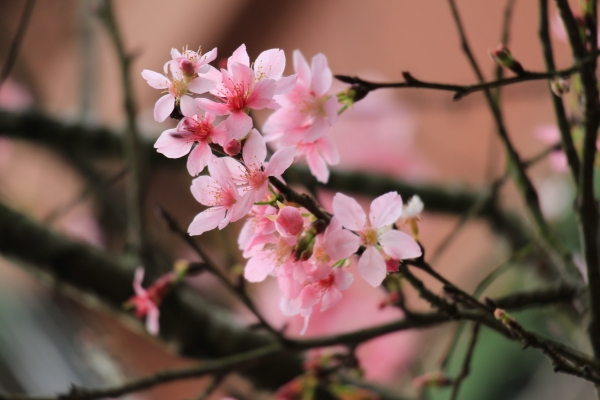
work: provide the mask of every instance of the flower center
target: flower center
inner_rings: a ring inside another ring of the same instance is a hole
[[[373,246],[377,244],[378,240],[378,234],[376,230],[372,228],[367,228],[361,232],[360,236],[363,243],[364,244],[368,246]]]
[[[187,93],[188,89],[187,88],[187,83],[182,80],[173,80],[173,81],[169,87],[169,93],[174,96],[180,98]]]
[[[231,111],[243,111],[246,107],[246,95],[243,90],[243,85],[235,85],[233,92],[230,92],[227,97],[227,103]]]
[[[267,179],[267,177],[263,170],[258,169],[254,169],[250,171],[249,170],[248,182],[250,186],[254,189],[258,189]]]

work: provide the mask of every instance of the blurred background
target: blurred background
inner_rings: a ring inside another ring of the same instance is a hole
[[[289,59],[285,75],[292,73],[291,52],[299,48],[307,59],[320,52],[326,55],[333,72],[378,81],[401,81],[403,70],[424,81],[463,84],[475,83],[475,76],[462,52],[448,4],[435,0],[331,0],[325,1],[210,0],[139,1],[121,0],[113,4],[126,50],[134,56],[131,70],[138,125],[145,140],[152,141],[176,122],[155,123],[151,114],[159,93],[146,84],[140,74],[143,69],[160,71],[172,48],[218,48],[217,64],[244,42],[252,59],[268,48],[282,48]],[[42,281],[32,278],[21,263],[0,256],[0,391],[45,394],[68,390],[70,383],[87,386],[114,384],[160,369],[191,364],[189,360],[106,311],[58,295]],[[405,89],[373,92],[340,117],[329,133],[340,149],[341,161],[335,170],[376,173],[416,185],[441,185],[459,190],[482,190],[504,173],[505,157],[482,93],[475,93],[453,102],[451,92]],[[126,127],[118,56],[104,26],[97,18],[98,1],[37,0],[10,76],[0,88],[0,107],[9,112],[33,111],[64,121],[121,130]],[[117,254],[125,250],[125,170],[120,160],[90,160],[73,154],[66,156],[35,143],[3,135],[0,125],[0,201],[67,236]],[[483,329],[471,373],[461,393],[461,399],[592,399],[593,387],[582,381],[552,372],[552,366],[542,356]],[[368,378],[412,395],[418,392],[409,382],[418,375],[437,368],[456,326],[450,324],[435,329],[394,334],[362,344],[357,351]],[[164,272],[178,258],[197,259],[191,250],[169,232],[154,211],[158,204],[166,209],[185,227],[202,208],[189,193],[190,178],[182,162],[169,161],[148,169],[144,201],[147,236],[156,247],[154,275]],[[486,221],[470,220],[436,258],[434,268],[469,291],[512,253],[511,241],[491,230]],[[502,88],[502,104],[510,136],[525,160],[549,146],[535,132],[555,123],[546,81],[535,81]],[[384,296],[357,279],[341,306],[314,316],[307,335],[342,332],[399,317],[399,310],[377,308]],[[488,80],[494,79],[495,65],[487,53],[500,42],[506,1],[457,0],[472,48]],[[546,214],[565,238],[576,236],[570,208],[573,191],[567,173],[554,171],[546,160],[529,169]],[[537,36],[538,2],[515,0],[508,48],[527,70],[545,70]],[[517,315],[526,325],[586,348],[571,311],[547,308]],[[543,265],[530,258],[518,264],[490,288],[489,293],[500,296],[516,289],[544,286]],[[200,240],[220,264],[230,266],[243,263],[235,241],[242,222],[219,232],[206,233]],[[419,238],[431,255],[456,227],[461,215],[425,212]],[[298,334],[302,321],[285,319],[279,311],[276,284],[272,281],[249,287],[264,314],[278,327],[288,321],[290,334]],[[203,296],[237,314],[242,323],[252,323],[252,317],[208,275],[189,279],[191,284]],[[25,1],[0,1],[0,60],[5,60],[25,7]],[[128,397],[143,399],[180,399],[196,397],[207,381],[202,379],[165,386]],[[267,392],[251,393],[251,384],[234,375],[227,378],[211,398],[229,394],[240,399],[271,398]],[[510,182],[499,193],[502,208],[524,217],[521,200]],[[570,50],[558,34],[552,38],[558,68],[571,67]],[[319,198],[327,208],[334,192],[318,187]],[[428,398],[448,398],[447,389],[428,390]],[[408,301],[417,309],[427,309],[411,292]],[[452,358],[452,371],[460,370],[461,356]],[[269,114],[263,111],[255,116],[259,126]],[[346,89],[337,81],[333,93]],[[413,193],[402,193],[405,200]]]

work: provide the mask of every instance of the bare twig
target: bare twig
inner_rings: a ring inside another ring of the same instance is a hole
[[[17,58],[18,52],[31,17],[35,4],[35,0],[28,0],[25,5],[23,13],[18,26],[17,31],[11,45],[0,73],[0,88],[8,77]]]
[[[141,160],[142,147],[136,122],[136,107],[130,75],[130,65],[133,57],[126,52],[115,16],[112,0],[105,0],[101,15],[116,49],[120,65],[123,94],[123,105],[127,121],[127,127],[124,145],[127,167],[130,172],[127,190],[127,240],[132,252],[141,258],[144,250],[144,221],[143,214],[144,204],[143,187],[144,183]]]
[[[470,366],[471,362],[477,342],[479,332],[480,328],[480,324],[476,323],[473,327],[471,339],[464,359],[461,371],[455,379],[453,383],[453,390],[450,399],[454,400],[458,399],[458,395],[463,382],[468,376],[470,372]]]

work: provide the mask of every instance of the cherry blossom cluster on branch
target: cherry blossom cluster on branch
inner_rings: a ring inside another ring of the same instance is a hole
[[[342,298],[342,291],[349,287],[354,278],[348,267],[352,256],[359,253],[358,270],[361,277],[374,287],[381,285],[387,273],[397,271],[401,259],[420,257],[422,251],[416,240],[418,231],[416,222],[423,207],[417,197],[405,209],[400,195],[392,191],[373,200],[368,216],[357,201],[341,193],[336,194],[333,201],[333,216],[326,220],[300,204],[292,201],[269,183],[272,178],[282,181],[281,176],[291,164],[305,157],[312,173],[320,181],[326,184],[329,174],[327,164],[333,165],[339,161],[337,149],[326,133],[341,111],[347,109],[348,97],[328,95],[333,77],[324,54],[315,55],[310,66],[298,49],[294,53],[295,75],[283,77],[286,61],[283,49],[264,50],[252,65],[243,44],[227,59],[227,68],[219,71],[209,64],[217,58],[216,48],[203,55],[200,51],[171,51],[172,59],[164,64],[165,75],[146,70],[141,73],[151,87],[166,90],[166,94],[157,101],[154,112],[155,119],[160,122],[171,116],[180,120],[176,128],[164,131],[154,146],[167,157],[176,158],[189,154],[186,168],[193,177],[208,169],[208,175],[201,175],[192,180],[191,191],[195,199],[208,208],[195,217],[188,229],[189,235],[199,235],[216,228],[222,229],[230,223],[249,216],[238,238],[239,249],[248,260],[243,276],[250,282],[260,282],[271,276],[276,277],[282,294],[280,308],[285,315],[302,315],[305,320],[304,331],[315,306],[323,311],[335,306]],[[152,333],[158,331],[156,302],[141,287],[136,279],[136,292],[145,299],[131,304],[143,304],[137,309],[139,317],[147,314]],[[262,135],[254,125],[249,111],[265,108],[276,110],[265,122]],[[399,230],[395,223],[403,218],[412,229],[412,236]],[[267,141],[278,148],[267,162]],[[208,93],[211,97],[192,98],[194,94]],[[338,97],[346,104],[341,110]]]

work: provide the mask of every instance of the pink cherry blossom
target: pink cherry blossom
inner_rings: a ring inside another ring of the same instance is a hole
[[[176,104],[179,104],[181,112],[184,116],[191,116],[197,113],[198,106],[194,100],[189,94],[190,92],[200,94],[207,92],[213,89],[217,85],[214,81],[204,77],[199,76],[191,79],[187,76],[178,68],[170,68],[172,79],[162,74],[148,70],[142,70],[142,76],[148,83],[152,87],[158,89],[166,89],[167,94],[161,97],[156,103],[154,110],[154,117],[156,121],[161,122],[165,120],[172,112]]]
[[[205,232],[217,228],[222,229],[231,222],[235,222],[248,214],[253,204],[252,197],[248,195],[240,196],[238,189],[232,181],[229,171],[224,163],[224,159],[212,159],[208,166],[209,172],[211,176],[200,176],[192,181],[191,191],[196,200],[202,204],[211,207],[196,216],[188,228],[189,235],[200,235]]]
[[[152,285],[147,290],[142,287],[142,283],[144,278],[144,269],[140,267],[136,269],[133,284],[135,295],[128,300],[127,304],[135,308],[136,315],[140,318],[146,317],[146,328],[150,334],[157,335],[159,331],[159,310],[158,306],[166,293],[173,279],[172,274],[165,275],[159,279]]]
[[[218,85],[210,92],[217,97],[217,102],[207,99],[196,99],[201,108],[217,115],[228,115],[226,126],[229,133],[233,139],[242,139],[252,128],[253,124],[248,112],[252,109],[259,110],[265,108],[277,108],[278,104],[274,101],[273,96],[277,93],[282,93],[286,90],[291,90],[290,77],[283,79],[281,75],[285,66],[285,58],[281,50],[276,49],[262,53],[254,66],[254,71],[249,65],[249,58],[243,44],[233,54],[228,60],[228,69],[222,69],[220,76],[211,71],[206,75],[218,80]]]
[[[558,128],[554,125],[541,125],[536,128],[535,134],[538,139],[548,145],[555,145],[560,143],[560,133]],[[548,159],[553,169],[558,172],[564,172],[568,171],[568,164],[566,154],[561,150],[555,150],[548,155]]]
[[[269,275],[277,273],[277,269],[285,264],[292,264],[291,258],[292,252],[296,243],[296,237],[281,237],[277,238],[271,234],[271,240],[263,246],[262,250],[256,251],[254,255],[247,262],[244,272],[244,278],[250,282],[261,282]]]
[[[253,129],[246,140],[243,147],[242,152],[243,165],[231,159],[226,162],[237,184],[240,185],[243,191],[251,193],[254,202],[261,201],[264,197],[268,190],[268,177],[273,176],[277,177],[285,172],[293,162],[296,150],[293,146],[285,147],[280,149],[275,152],[266,166],[264,164],[267,153],[266,145],[263,138],[257,130]]]
[[[254,254],[253,251],[263,244],[275,241],[271,234],[276,231],[275,223],[272,218],[277,214],[277,208],[267,205],[255,205],[250,212],[251,217],[244,225],[238,237],[238,245],[245,258],[249,258]]]
[[[185,76],[191,76],[195,74],[201,74],[209,72],[210,67],[209,63],[215,60],[217,56],[217,47],[204,54],[201,53],[201,50],[196,51],[185,49],[182,53],[173,47],[171,51],[172,60],[167,62],[164,68],[166,74],[169,67],[170,69],[177,68],[181,70]]]
[[[304,227],[304,219],[300,211],[295,207],[288,206],[284,206],[279,212],[275,220],[276,228],[280,235],[285,237],[289,237],[296,236],[301,233]]]
[[[340,193],[335,194],[333,201],[334,214],[340,221],[344,228],[351,230],[359,234],[359,238],[353,240],[357,248],[360,243],[366,248],[359,260],[358,266],[359,274],[374,287],[379,286],[382,282],[386,275],[386,264],[382,251],[388,257],[399,259],[413,258],[421,255],[421,249],[414,239],[404,232],[391,229],[393,224],[400,216],[402,212],[402,198],[395,192],[390,192],[373,200],[368,218],[359,204],[354,199]]]
[[[276,100],[282,107],[272,114],[265,123],[264,130],[267,135],[281,135],[294,129],[305,127],[303,141],[312,142],[322,137],[329,126],[333,124],[337,118],[338,104],[336,97],[327,94],[332,82],[332,73],[328,66],[326,57],[322,54],[314,56],[310,67],[300,51],[296,50],[294,54],[294,68],[299,77],[293,89],[287,94],[276,96]]]
[[[229,137],[223,127],[223,123],[216,126],[213,125],[215,116],[207,112],[204,116],[196,115],[189,117],[184,117],[175,129],[169,129],[163,132],[156,142],[154,147],[161,153],[170,158],[178,158],[183,156],[191,151],[187,163],[188,172],[193,176],[198,175],[206,167],[213,156],[209,144],[213,142],[222,145],[228,144]],[[191,150],[194,143],[198,144]]]
[[[340,159],[338,151],[332,139],[326,136],[324,136],[312,142],[304,142],[298,141],[296,147],[298,152],[298,156],[305,157],[311,173],[320,182],[327,183],[329,178],[329,170],[327,165],[337,165]],[[281,143],[287,143],[283,139]]]

